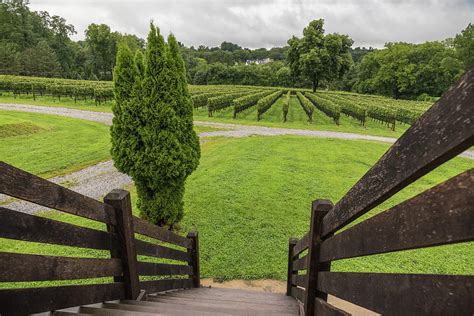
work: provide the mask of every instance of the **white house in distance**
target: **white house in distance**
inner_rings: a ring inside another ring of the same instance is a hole
[[[257,65],[266,64],[272,61],[273,60],[269,58],[265,58],[263,59],[248,60],[247,59],[245,63],[246,65],[257,64]]]

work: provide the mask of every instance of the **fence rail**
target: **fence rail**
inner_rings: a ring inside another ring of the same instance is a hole
[[[0,289],[0,315],[17,315],[43,312],[118,299],[138,299],[141,290],[152,293],[175,289],[199,287],[200,283],[199,271],[198,240],[197,233],[191,233],[184,237],[133,216],[129,192],[122,190],[114,190],[105,196],[104,202],[100,202],[43,179],[0,161],[0,193],[60,211],[93,220],[105,224],[107,230],[92,229],[0,207],[0,238],[32,242],[110,251],[110,258],[79,258],[0,252],[1,271],[0,282],[18,282],[51,281],[105,278],[110,280],[103,284],[75,285]],[[138,259],[145,256],[178,261],[180,264],[145,262]],[[142,280],[141,276],[145,277],[156,276],[160,280]]]
[[[397,251],[474,241],[474,169],[468,170],[363,222],[337,233],[341,229],[386,200],[413,182],[470,147],[474,145],[474,68],[467,72],[454,86],[417,121],[413,124],[364,176],[334,205],[328,200],[317,200],[313,202],[309,232],[299,240],[289,239],[287,294],[299,300],[304,307],[304,315],[350,315],[326,302],[329,294],[384,315],[471,315],[474,311],[474,276],[330,272],[331,261]]]

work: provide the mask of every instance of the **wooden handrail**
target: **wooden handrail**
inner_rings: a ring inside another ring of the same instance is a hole
[[[0,207],[0,238],[4,238],[27,241],[111,251],[111,259],[60,257],[0,252],[0,282],[45,281],[83,279],[105,277],[114,277],[114,283],[83,285],[54,286],[24,289],[0,289],[0,314],[24,314],[37,313],[112,300],[137,298],[141,290],[151,293],[174,289],[200,287],[199,264],[199,251],[197,233],[191,233],[185,237],[149,223],[132,215],[132,208],[129,191],[115,190],[106,195],[102,203],[0,161],[0,193],[107,224],[107,231],[92,229],[20,212]],[[137,254],[175,260],[184,261],[183,265],[144,262],[138,261]],[[139,281],[139,275],[164,277],[178,275],[189,276],[185,279],[166,279],[154,281]],[[171,247],[136,239],[135,234],[143,235],[172,245]],[[177,246],[185,250],[173,249]]]
[[[317,209],[321,207],[321,199],[313,202],[310,231],[299,240],[290,242],[289,246],[287,292],[304,304],[304,315],[349,315],[326,302],[330,294],[385,315],[403,315],[407,314],[426,315],[453,315],[470,314],[474,309],[474,276],[425,275],[330,272],[330,265],[333,260],[471,241],[474,239],[474,169],[468,170],[367,220],[334,235],[336,231],[346,226],[414,181],[474,144],[474,68],[467,72],[455,85],[419,119],[405,133],[362,178],[358,181],[333,208],[328,201],[326,211],[317,213]],[[309,253],[302,257],[307,248]],[[306,270],[306,274],[301,274],[301,270]]]

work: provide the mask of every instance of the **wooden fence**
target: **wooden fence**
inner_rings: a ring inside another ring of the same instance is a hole
[[[141,290],[151,293],[174,289],[199,287],[200,282],[197,233],[189,233],[186,238],[133,216],[129,192],[122,190],[114,190],[105,197],[103,203],[75,192],[4,163],[0,161],[0,192],[9,196],[41,205],[46,207],[106,224],[107,229],[101,230],[82,227],[38,216],[28,214],[0,207],[0,238],[109,251],[111,257],[106,259],[51,256],[0,252],[1,271],[0,282],[19,282],[73,280],[109,277],[107,283],[98,284],[74,285],[0,289],[0,315],[18,315],[42,312],[118,299],[138,299]],[[183,264],[154,263],[138,261],[137,255],[180,261]],[[144,280],[141,276],[155,276],[154,280]],[[147,237],[137,239],[136,234]],[[172,244],[171,248],[163,244]]]
[[[331,272],[331,262],[336,260],[397,251],[465,242],[474,240],[474,169],[468,170],[363,222],[336,233],[407,186],[465,150],[474,145],[474,68],[467,72],[455,85],[416,122],[403,135],[363,177],[357,182],[336,205],[328,200],[317,200],[313,202],[309,232],[299,240],[289,239],[287,294],[297,298],[304,306],[304,315],[348,315],[350,314],[329,304],[326,299],[329,294],[384,315],[474,315],[474,275],[445,275]]]

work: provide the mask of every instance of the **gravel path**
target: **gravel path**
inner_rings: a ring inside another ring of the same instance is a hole
[[[116,170],[112,161],[105,161],[64,176],[60,176],[49,179],[50,181],[67,187],[72,190],[95,199],[100,200],[109,192],[116,188],[123,188],[133,183],[132,179],[128,176]],[[4,204],[8,208],[23,212],[32,214],[43,210],[47,210],[47,208],[29,202],[16,200],[10,204],[10,197],[5,196],[0,194],[0,204]]]
[[[114,167],[112,161],[106,161],[67,175],[49,179],[53,182],[62,184],[77,192],[99,200],[114,188],[122,188],[133,183],[130,177],[119,172]],[[223,137],[246,137],[252,135],[274,136],[283,135],[295,135],[312,137],[378,141],[388,143],[396,142],[396,138],[366,135],[352,133],[310,130],[266,127],[214,122],[194,121],[195,125],[226,129],[220,131],[204,132],[199,134],[200,137],[225,136]],[[79,110],[57,107],[52,107],[16,104],[6,104],[0,103],[0,110],[7,110],[50,114],[88,120],[111,125],[113,115],[109,113]],[[0,195],[0,204],[3,204],[12,209],[28,213],[34,213],[45,209],[45,208],[28,202],[20,201],[15,201],[10,204],[8,198]],[[468,150],[459,155],[466,158],[474,159],[474,150]]]

